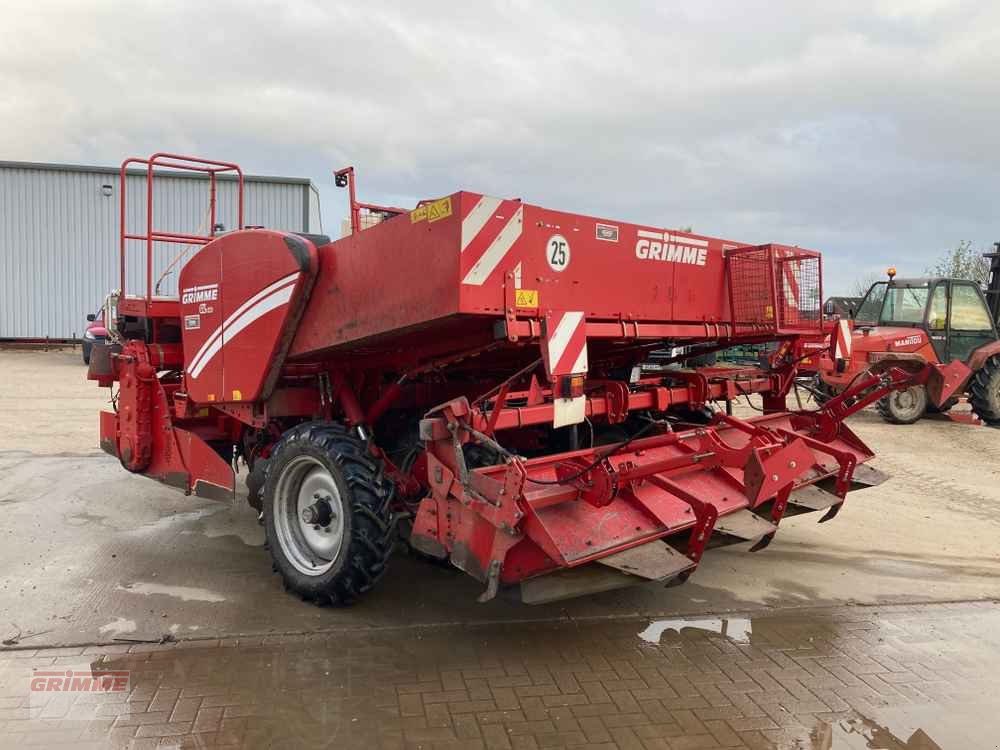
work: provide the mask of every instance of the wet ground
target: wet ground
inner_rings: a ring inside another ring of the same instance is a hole
[[[983,750],[1000,747],[1000,699],[996,694],[1000,661],[1000,604],[976,604],[833,608],[727,617],[678,618],[656,621],[621,618],[474,627],[400,627],[308,635],[11,652],[0,655],[0,747],[18,747],[30,743],[53,747],[194,747],[427,748],[761,748],[881,748],[887,750]],[[117,693],[29,693],[32,674],[67,670],[127,672],[129,690]]]
[[[510,591],[485,606],[474,602],[482,585],[452,569],[398,554],[382,584],[353,609],[318,609],[285,593],[271,569],[261,530],[245,503],[221,504],[188,497],[125,471],[96,448],[96,412],[107,398],[84,379],[78,353],[0,352],[0,510],[0,746],[157,746],[218,744],[335,747],[564,747],[647,748],[750,747],[992,748],[997,746],[1000,605],[1000,436],[995,430],[929,419],[911,427],[889,427],[869,411],[850,419],[850,426],[879,454],[874,465],[893,476],[885,485],[851,495],[837,519],[820,527],[813,515],[787,519],[769,549],[750,555],[745,544],[709,552],[688,584],[671,589],[648,585],[540,607],[523,606]],[[31,668],[128,670],[130,692],[82,696],[29,692]],[[164,638],[180,640],[178,645],[141,644]]]

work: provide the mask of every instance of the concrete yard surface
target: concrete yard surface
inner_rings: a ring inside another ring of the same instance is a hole
[[[0,382],[4,386],[0,391],[0,451],[15,450],[47,455],[70,453],[75,455],[99,453],[96,411],[109,407],[109,389],[98,389],[95,382],[85,380],[87,369],[78,346],[48,351],[0,347]]]
[[[822,608],[721,617],[605,620],[596,622],[469,626],[204,640],[162,645],[136,644],[0,652],[0,748],[20,748],[29,743],[50,748],[276,747],[348,750],[473,750],[559,747],[585,749],[784,748],[802,750],[997,750],[1000,728],[995,695],[1000,664],[1000,606],[980,604]],[[68,676],[119,680],[108,692],[63,692]]]
[[[459,571],[396,552],[389,574],[357,607],[321,610],[286,593],[272,569],[255,514],[242,499],[232,504],[202,500],[124,471],[113,458],[97,451],[97,411],[105,406],[108,392],[85,380],[78,352],[20,352],[0,351],[0,376],[8,384],[0,420],[0,503],[6,512],[0,548],[0,625],[8,633],[37,633],[33,645],[107,642],[116,637],[217,636],[407,625],[598,617],[623,614],[664,615],[825,604],[1000,599],[1000,433],[992,429],[929,419],[912,426],[887,426],[870,410],[851,418],[850,425],[879,455],[873,464],[893,476],[884,485],[851,494],[838,517],[820,526],[817,513],[786,519],[769,549],[747,555],[748,544],[709,551],[688,584],[667,589],[653,584],[542,606],[523,605],[511,591],[485,606],[474,601],[483,586]],[[42,437],[23,439],[39,423]]]

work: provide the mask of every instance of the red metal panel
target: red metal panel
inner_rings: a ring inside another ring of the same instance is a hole
[[[292,327],[301,313],[317,264],[315,247],[302,237],[264,230],[249,230],[226,235],[206,245],[183,269],[180,278],[181,321],[186,358],[185,377],[189,395],[197,403],[255,401],[262,395],[272,373],[281,366],[281,354],[288,345]]]
[[[316,272],[318,252],[311,242],[303,238],[278,232],[250,231],[243,238],[229,235],[222,240],[223,302],[225,321],[221,331],[225,365],[220,401],[253,402],[269,391],[302,312]]]
[[[689,335],[717,335],[730,318],[723,248],[742,247],[741,243],[572,214],[461,191],[323,247],[314,299],[322,301],[308,307],[291,352],[295,357],[386,334],[383,338],[365,343],[391,349],[403,336],[411,337],[418,326],[463,313],[510,317],[504,291],[510,278],[519,291],[516,304],[522,315],[542,315],[555,310],[583,310],[586,318],[659,324],[677,320],[698,325]],[[493,337],[492,326],[479,328],[485,341]],[[430,209],[437,204],[447,206],[436,214]]]
[[[379,334],[392,333],[396,342],[404,336],[412,334],[414,327],[458,313],[459,242],[461,223],[457,209],[461,194],[448,197],[453,206],[451,215],[432,221],[412,217],[414,212],[394,217],[375,226],[320,248],[318,274],[309,305],[302,319],[289,356],[296,357]]]
[[[515,239],[495,249],[491,272],[463,276],[462,309],[469,312],[498,310],[503,304],[502,275],[513,271],[525,291],[537,292],[540,310],[579,310],[581,301],[586,301],[586,317],[654,321],[676,320],[713,321],[728,320],[728,304],[725,293],[723,247],[741,247],[740,243],[669,230],[646,228],[636,225],[504,201],[498,204],[480,239],[469,250],[483,249],[484,237],[502,236],[501,226]],[[468,212],[484,201],[497,200],[463,192],[463,208]],[[674,300],[682,298],[683,306],[675,307]]]
[[[215,242],[205,246],[188,261],[181,271],[178,284],[182,299],[187,299],[180,321],[187,369],[191,369],[196,353],[204,354],[204,350],[218,334],[224,319],[221,278],[222,242]],[[193,402],[200,404],[223,400],[223,366],[224,352],[219,351],[209,367],[200,372],[196,378],[187,377],[186,391]]]

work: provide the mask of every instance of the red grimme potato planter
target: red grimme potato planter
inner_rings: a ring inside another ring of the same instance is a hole
[[[786,410],[801,341],[822,339],[822,262],[819,252],[781,244],[752,245],[686,232],[570,213],[466,191],[421,202],[412,211],[357,202],[353,167],[335,173],[337,184],[350,189],[351,233],[341,238],[243,227],[242,172],[235,164],[168,154],[125,161],[147,165],[146,229],[128,228],[122,193],[121,287],[106,301],[110,340],[91,356],[89,378],[116,389],[113,410],[100,414],[101,446],[125,468],[198,496],[230,500],[238,490],[234,466],[246,464],[248,500],[264,525],[275,568],[289,589],[316,603],[347,604],[373,588],[401,542],[428,556],[448,561],[483,583],[482,601],[515,584],[527,602],[544,602],[651,580],[674,583],[687,579],[710,548],[743,541],[764,548],[786,516],[812,511],[832,519],[849,491],[879,483],[885,476],[864,465],[874,454],[842,421],[849,413],[928,375],[892,367],[863,378],[818,411]],[[202,236],[153,227],[154,181],[160,167],[205,172],[209,177],[211,226],[216,227],[216,174],[235,173],[238,192],[236,230]],[[180,270],[177,297],[157,297],[153,283],[154,250],[163,242],[199,245]],[[740,367],[702,364],[711,353],[731,346],[772,342],[766,362]],[[144,289],[128,289],[129,270],[145,248]],[[732,416],[731,403],[750,399],[761,412],[748,419]]]

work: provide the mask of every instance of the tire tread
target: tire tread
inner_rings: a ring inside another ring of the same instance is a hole
[[[987,359],[984,364],[972,377],[969,388],[969,399],[973,412],[988,425],[995,426],[1000,425],[1000,355],[995,355]]]
[[[390,508],[393,486],[385,477],[382,464],[369,453],[367,443],[349,432],[343,424],[322,421],[303,423],[287,431],[275,447],[264,468],[264,493],[272,488],[271,474],[276,465],[282,465],[281,458],[289,451],[298,452],[302,443],[319,449],[340,469],[351,496],[346,503],[351,510],[352,532],[346,542],[344,565],[317,591],[315,579],[304,575],[278,558],[274,562],[286,588],[296,593],[305,600],[322,605],[342,606],[350,604],[373,587],[386,572],[394,544],[394,522]],[[269,539],[272,555],[281,555],[280,546],[277,541]],[[272,513],[272,504],[266,498],[263,503],[265,515]]]

